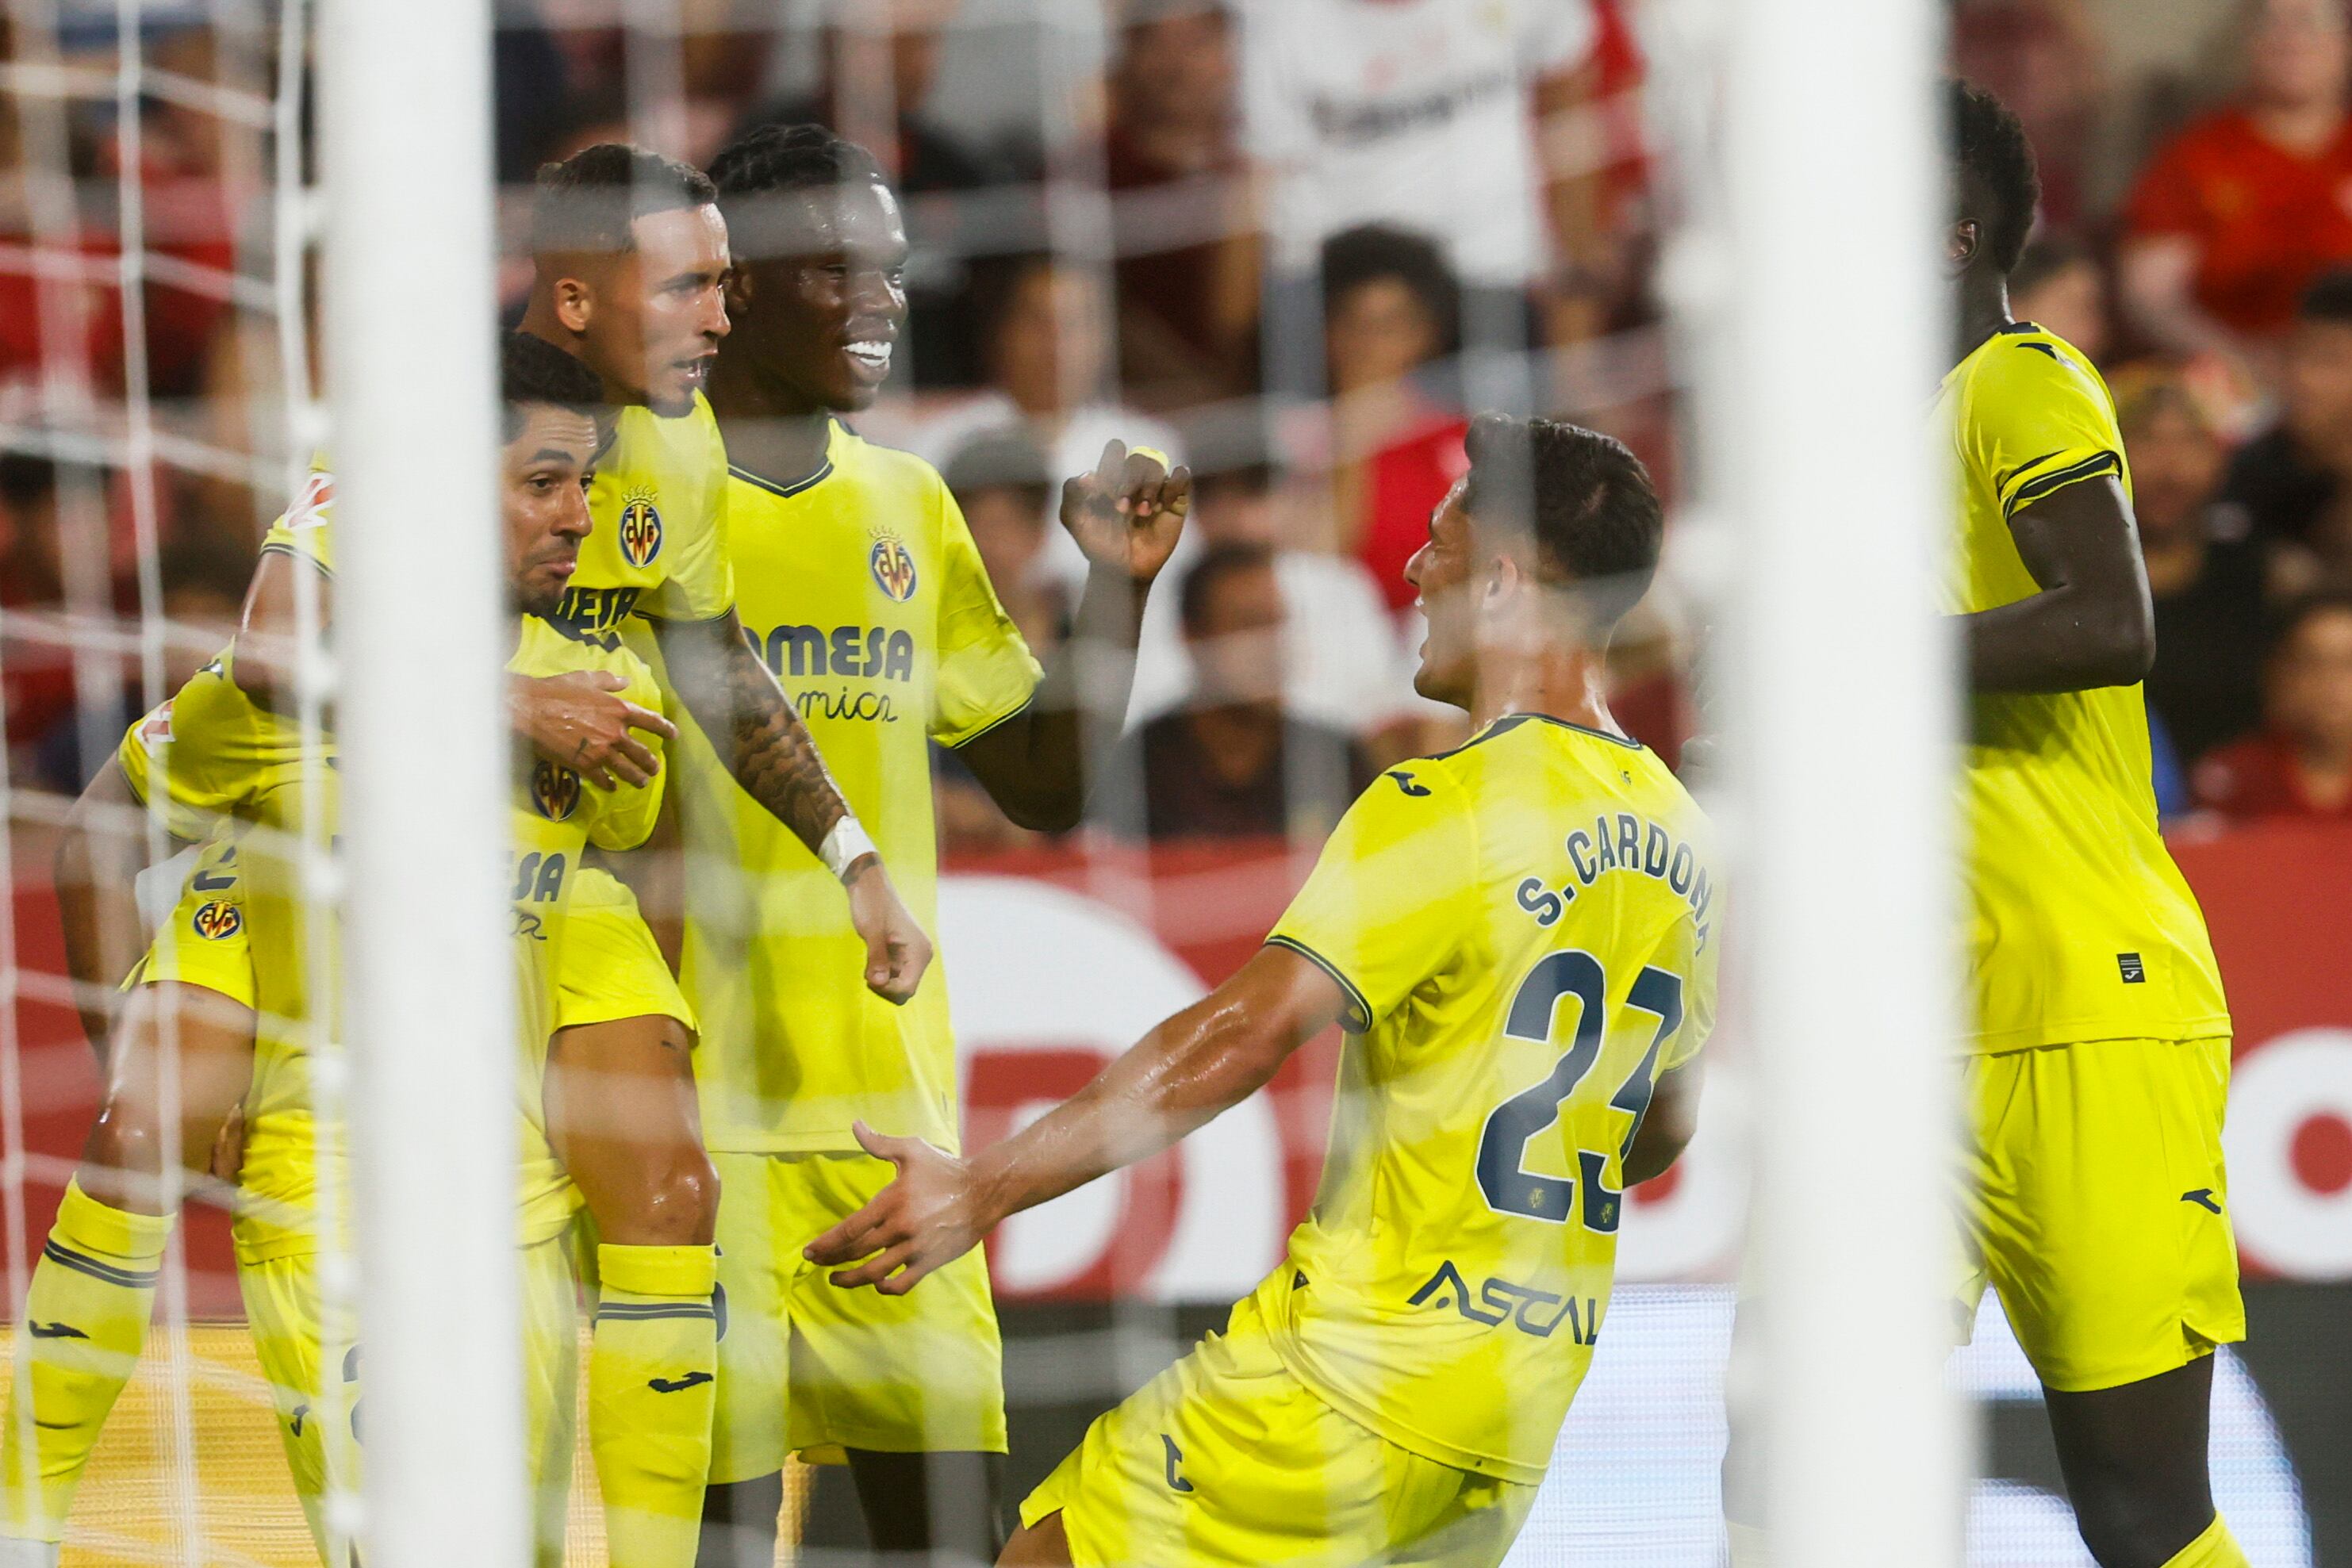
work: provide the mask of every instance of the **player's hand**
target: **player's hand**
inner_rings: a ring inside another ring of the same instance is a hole
[[[244,1106],[239,1104],[232,1107],[217,1132],[207,1166],[208,1173],[213,1178],[233,1187],[239,1183],[247,1130]]]
[[[895,1005],[902,1005],[912,998],[933,956],[930,941],[898,895],[878,856],[866,855],[851,864],[845,882],[853,926],[866,945],[865,980],[870,990]]]
[[[513,727],[544,760],[574,769],[587,781],[609,791],[619,782],[637,787],[650,783],[659,771],[659,757],[632,732],[643,731],[667,741],[676,739],[677,728],[660,714],[616,695],[628,683],[611,671],[576,671],[543,677],[510,677],[509,704]]]
[[[827,1277],[838,1288],[871,1286],[883,1294],[903,1295],[930,1272],[967,1252],[993,1227],[993,1218],[984,1214],[967,1164],[919,1138],[882,1136],[859,1121],[853,1129],[862,1148],[896,1166],[896,1177],[870,1202],[809,1244],[803,1253],[810,1261],[835,1269]]]
[[[1108,442],[1096,470],[1064,481],[1059,518],[1094,567],[1117,571],[1139,586],[1150,584],[1167,562],[1179,539],[1191,506],[1192,474],[1181,465],[1171,473],[1161,457],[1140,450],[1131,452],[1117,439]]]

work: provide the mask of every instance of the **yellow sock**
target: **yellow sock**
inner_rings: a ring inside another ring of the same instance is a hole
[[[2250,1561],[2231,1533],[2218,1512],[2211,1523],[2196,1540],[2168,1561],[2164,1568],[2250,1568]]]
[[[96,1201],[69,1182],[46,1247],[31,1275],[10,1402],[0,1442],[0,1535],[55,1542],[61,1540],[71,1499],[105,1420],[135,1366],[143,1344],[172,1219],[130,1213]]]
[[[601,1290],[590,1360],[589,1439],[604,1496],[611,1568],[692,1568],[710,1457],[715,1388],[717,1322],[712,1301],[717,1266],[715,1247],[632,1247],[605,1243],[597,1248]]]

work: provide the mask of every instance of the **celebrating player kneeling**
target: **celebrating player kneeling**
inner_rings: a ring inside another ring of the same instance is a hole
[[[1470,431],[1471,469],[1433,516],[1430,539],[1408,568],[1430,622],[1416,684],[1423,694],[1469,710],[1481,727],[1463,748],[1389,770],[1354,804],[1264,948],[1210,997],[1161,1024],[1086,1089],[1013,1138],[961,1161],[919,1140],[859,1134],[899,1175],[879,1197],[808,1248],[839,1284],[902,1293],[1015,1213],[1159,1151],[1266,1083],[1291,1051],[1336,1019],[1349,1030],[1324,1182],[1284,1260],[1214,1336],[1093,1426],[1081,1445],[1027,1500],[1005,1563],[1500,1563],[1528,1509],[1606,1312],[1625,1186],[1664,1171],[1693,1131],[1698,1053],[1716,1009],[1715,883],[1703,817],[1660,759],[1617,733],[1598,694],[1609,632],[1650,581],[1660,547],[1660,509],[1643,469],[1618,443],[1567,424],[1488,416]]]

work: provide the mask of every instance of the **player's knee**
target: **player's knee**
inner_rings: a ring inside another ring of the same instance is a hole
[[[2123,1487],[2100,1487],[2074,1498],[2078,1529],[2086,1548],[2101,1568],[2162,1568],[2210,1524],[2210,1506],[2202,1511],[2194,1504],[2170,1495],[2142,1495]]]
[[[163,1170],[164,1140],[162,1121],[155,1106],[138,1099],[110,1092],[84,1144],[82,1183],[89,1189],[94,1180],[121,1191],[126,1181],[152,1186]]]
[[[649,1169],[631,1197],[627,1215],[599,1218],[610,1239],[639,1245],[705,1245],[714,1239],[720,1180],[707,1154],[698,1145],[671,1149]]]

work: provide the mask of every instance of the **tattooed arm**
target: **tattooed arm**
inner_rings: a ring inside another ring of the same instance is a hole
[[[652,621],[674,689],[742,788],[816,853],[849,810],[807,731],[775,679],[745,643],[738,617],[732,610],[706,622]],[[868,851],[843,870],[853,924],[866,946],[866,984],[880,996],[901,1004],[912,996],[932,955],[929,941],[898,898],[877,855]]]

